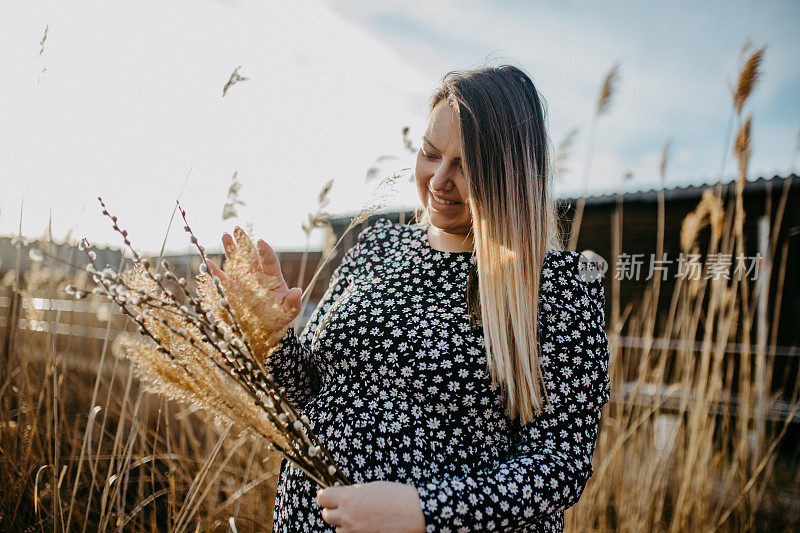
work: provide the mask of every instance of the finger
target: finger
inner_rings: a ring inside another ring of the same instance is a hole
[[[340,511],[336,508],[322,508],[322,516],[323,520],[331,525],[336,526],[341,526],[341,515]]]
[[[231,281],[228,275],[219,268],[213,260],[207,259],[208,266],[210,271],[212,275],[218,277],[224,286],[230,286]]]
[[[235,253],[236,247],[233,237],[229,233],[224,233],[222,239],[223,247],[226,259],[230,259],[230,257]]]
[[[237,226],[234,231],[238,253],[245,262],[248,269],[252,272],[258,272],[262,271],[261,264],[257,251],[252,242],[245,232],[241,228]]]
[[[263,240],[259,239],[257,242],[257,247],[262,267],[265,274],[272,276],[280,276],[283,280],[279,261],[277,255],[271,247]]]
[[[339,492],[336,487],[328,487],[319,489],[317,493],[317,504],[323,507],[332,508],[338,507],[339,503]]]
[[[298,287],[294,287],[288,291],[284,298],[283,304],[284,308],[288,310],[291,309],[294,313],[299,312],[301,302],[301,298],[302,290]]]

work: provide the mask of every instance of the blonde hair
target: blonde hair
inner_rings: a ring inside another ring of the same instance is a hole
[[[553,196],[544,114],[538,93],[529,77],[517,67],[504,65],[468,71],[451,71],[444,76],[441,87],[430,100],[430,111],[444,99],[453,107],[460,119],[463,166],[468,185],[475,253],[477,268],[471,273],[467,291],[471,320],[482,325],[488,367],[494,388],[500,384],[509,417],[525,424],[541,412],[546,394],[540,365],[538,319],[540,275],[547,251],[564,249],[559,239],[556,206]],[[427,212],[419,222],[427,223]]]

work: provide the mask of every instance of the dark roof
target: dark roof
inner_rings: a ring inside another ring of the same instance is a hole
[[[723,188],[723,195],[725,190],[735,191],[736,180],[725,182],[718,181],[668,188],[664,189],[665,201],[697,198],[702,195],[702,191],[720,184]],[[760,177],[754,180],[746,180],[744,188],[744,194],[751,194],[761,192],[770,187],[772,191],[781,189],[787,180],[792,179],[791,188],[800,187],[800,182],[795,174],[784,177],[776,175],[771,178]],[[639,191],[631,191],[621,194],[624,202],[657,202],[659,189],[654,189]],[[616,202],[618,197],[617,192],[599,195],[587,196],[585,201],[586,205],[596,205]],[[577,196],[558,199],[563,202],[569,202],[577,200]]]
[[[723,188],[723,195],[728,189],[732,194],[735,190],[736,180],[724,182],[714,181],[697,184],[664,188],[665,201],[686,200],[700,197],[704,190],[715,186],[719,183]],[[781,189],[787,180],[792,179],[791,185],[792,189],[800,187],[800,180],[796,174],[790,174],[789,176],[783,177],[776,175],[771,178],[760,177],[754,180],[746,180],[744,190],[744,195],[762,192],[769,187],[773,192]],[[624,202],[657,202],[659,189],[629,191],[621,194]],[[616,202],[618,198],[618,193],[607,193],[586,196],[585,205],[602,205]],[[330,221],[334,226],[338,226],[349,223],[353,215],[334,217]],[[568,196],[556,199],[562,203],[574,203],[579,197]],[[377,216],[397,214],[397,211],[377,212],[369,218],[371,219]]]

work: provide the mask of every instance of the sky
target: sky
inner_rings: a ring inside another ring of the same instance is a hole
[[[579,130],[556,186],[557,196],[576,194],[590,168],[589,194],[655,188],[663,144],[671,140],[666,186],[716,182],[723,167],[725,134],[731,115],[731,94],[744,42],[766,47],[762,76],[744,112],[753,115],[753,147],[749,179],[791,172],[800,128],[800,3],[791,1],[729,2],[481,2],[469,0],[353,1],[140,0],[135,2],[84,1],[0,2],[0,125],[0,234],[22,233],[32,239],[43,235],[49,224],[56,240],[83,238],[101,245],[122,244],[101,215],[97,197],[102,196],[141,252],[159,251],[178,196],[197,235],[206,248],[218,248],[221,233],[241,224],[279,250],[303,250],[307,241],[300,224],[317,208],[318,191],[333,178],[327,211],[335,215],[349,215],[379,199],[383,210],[416,207],[418,200],[412,173],[415,155],[404,148],[401,131],[407,126],[416,144],[426,126],[428,100],[446,72],[509,63],[526,70],[545,100],[552,149],[573,129]],[[612,65],[619,64],[619,81],[609,111],[597,121],[593,144],[589,131],[601,83]],[[237,217],[222,221],[222,210],[234,172],[242,185]],[[181,223],[175,223],[166,240],[167,250],[178,252],[189,248]],[[365,178],[374,165],[378,176],[402,175],[391,187]],[[235,68],[248,79],[231,86],[223,98],[223,87]],[[313,250],[322,247],[323,232],[316,229],[307,243]],[[729,156],[724,163],[728,180],[736,167]]]

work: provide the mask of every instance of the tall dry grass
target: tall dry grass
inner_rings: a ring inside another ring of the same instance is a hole
[[[64,297],[62,289],[66,280],[90,288],[86,276],[71,277],[66,269],[36,267],[20,279],[20,318],[29,329],[4,328],[13,340],[0,370],[0,448],[3,454],[0,469],[0,531],[69,531],[146,530],[155,531],[216,530],[263,531],[270,527],[272,514],[265,512],[274,497],[279,457],[262,453],[262,445],[248,439],[227,438],[229,429],[197,415],[192,410],[144,392],[129,363],[111,354],[111,342],[118,331],[134,329],[97,297],[88,298],[85,311],[36,309],[53,301],[58,308],[73,303]],[[106,339],[57,334],[57,325],[89,330],[108,329]],[[6,284],[0,296],[14,294]]]
[[[653,276],[640,301],[609,313],[608,336],[611,349],[612,399],[605,409],[595,455],[595,472],[577,506],[567,514],[570,531],[714,531],[789,530],[800,525],[800,506],[796,501],[773,513],[771,525],[762,522],[771,513],[761,508],[766,490],[773,485],[778,446],[800,406],[796,383],[781,391],[770,391],[780,302],[769,310],[766,324],[755,319],[759,297],[769,291],[769,279],[783,280],[785,276],[787,242],[781,249],[772,248],[778,261],[767,262],[752,288],[745,279],[678,279],[672,294],[660,295],[659,276]],[[742,241],[741,189],[730,206],[726,206],[708,189],[694,212],[685,217],[681,238],[684,253],[699,253],[698,234],[707,225],[710,238],[705,254],[736,253]],[[773,400],[785,400],[789,410],[766,428],[766,409]],[[789,487],[796,483],[799,469],[794,456],[781,482]],[[774,243],[788,191],[786,187],[769,238]],[[659,301],[669,302],[665,326],[658,328]],[[621,342],[623,337],[641,339],[640,346]],[[620,231],[621,206],[615,215],[615,231]],[[730,343],[738,343],[739,353],[730,351]],[[663,194],[659,199],[659,212],[665,208]],[[750,349],[752,338],[758,338],[755,351]],[[614,247],[620,251],[619,237]]]
[[[568,528],[577,531],[791,531],[800,526],[800,469],[797,456],[779,457],[778,449],[793,420],[800,420],[799,382],[789,382],[776,391],[770,384],[783,382],[783,376],[773,376],[780,308],[789,239],[777,242],[793,177],[788,177],[775,213],[766,213],[771,223],[762,239],[767,243],[766,260],[758,264],[758,275],[753,282],[745,275],[708,276],[714,254],[754,255],[754,250],[745,250],[743,193],[751,149],[751,117],[743,118],[743,108],[758,78],[764,48],[760,48],[744,62],[733,97],[732,120],[740,126],[732,147],[739,171],[733,198],[725,204],[720,187],[706,189],[695,210],[684,218],[680,234],[681,252],[703,256],[701,276],[678,277],[671,294],[661,294],[660,275],[653,275],[640,300],[619,309],[619,279],[611,279],[611,311],[607,329],[611,349],[612,401],[606,406],[595,452],[595,472],[578,504],[568,514]],[[656,255],[659,259],[664,246],[664,179],[669,143],[660,165],[662,187],[658,196]],[[623,207],[620,195],[612,221],[612,258],[622,251]],[[767,297],[772,289],[777,297],[770,310]],[[669,310],[665,320],[658,320],[664,303]],[[641,339],[637,345],[622,340]]]
[[[0,531],[187,531],[269,531],[280,457],[249,441],[233,438],[227,429],[189,409],[144,392],[129,363],[112,355],[111,343],[116,332],[132,328],[99,297],[90,296],[82,310],[36,308],[36,302],[67,301],[61,290],[66,282],[90,290],[87,276],[48,259],[24,276],[12,272],[0,282],[0,296],[10,299],[0,337]],[[771,486],[781,483],[800,485],[796,456],[786,465],[776,452],[790,420],[798,411],[797,383],[789,383],[779,392],[790,408],[776,423],[765,425],[764,409],[776,397],[764,393],[772,379],[780,299],[766,313],[759,295],[772,291],[780,297],[785,276],[787,243],[777,240],[788,193],[788,184],[773,215],[768,240],[771,260],[763,266],[778,286],[734,280],[679,280],[671,294],[664,294],[656,275],[640,299],[620,310],[619,281],[610,279],[608,335],[612,351],[612,401],[606,406],[595,454],[595,470],[578,505],[567,513],[568,531],[743,531],[762,528]],[[740,171],[734,200],[725,205],[718,190],[709,189],[683,223],[680,246],[688,253],[736,253],[743,249],[742,183],[747,174],[750,122],[742,116],[748,94],[756,82],[760,57],[738,88],[730,124],[740,123],[736,154]],[[783,513],[772,514],[772,529],[800,527],[799,509],[788,504]],[[613,255],[622,252],[623,204],[620,199],[612,223]],[[616,71],[606,77],[591,131],[596,129],[597,118],[607,111]],[[664,250],[664,191],[659,196],[655,250]],[[309,229],[327,220],[322,193],[317,214],[309,218]],[[382,203],[377,197],[347,229],[360,223]],[[663,327],[657,317],[662,300],[668,302],[668,317]],[[77,328],[93,335],[61,333],[65,326]],[[669,146],[665,146],[660,173],[666,173]],[[733,341],[746,348],[733,355],[727,347]],[[623,337],[643,339],[637,346],[623,343]],[[584,172],[588,176],[591,166],[592,139]],[[306,293],[317,280],[321,267],[310,278]],[[336,249],[331,244],[325,254],[327,261]],[[23,319],[26,329],[16,327]]]

